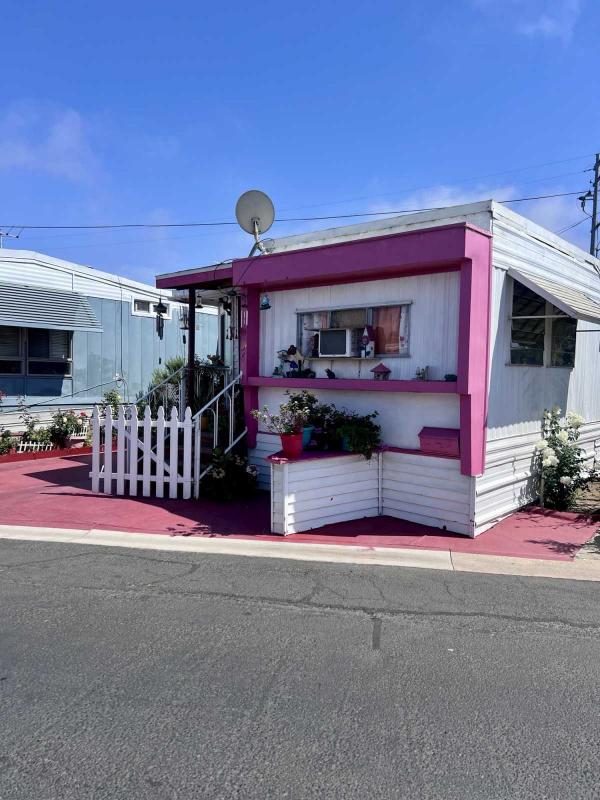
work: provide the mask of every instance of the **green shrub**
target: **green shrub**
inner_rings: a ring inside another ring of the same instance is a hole
[[[17,440],[16,438],[12,436],[11,431],[7,429],[5,429],[0,432],[0,456],[10,454],[15,448]]]

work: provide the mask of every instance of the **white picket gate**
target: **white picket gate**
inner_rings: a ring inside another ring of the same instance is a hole
[[[92,419],[92,491],[98,493],[111,494],[137,496],[140,490],[143,497],[155,496],[162,499],[167,491],[169,499],[178,498],[178,489],[182,484],[182,498],[189,499],[192,495],[192,460],[193,422],[190,408],[186,408],[184,419],[180,422],[176,407],[171,409],[170,419],[165,419],[163,406],[159,406],[156,419],[152,419],[150,407],[146,407],[143,419],[139,420],[136,406],[121,407],[115,420],[109,406],[101,416],[98,407],[94,408]],[[179,457],[180,445],[183,453],[181,471],[179,467]]]

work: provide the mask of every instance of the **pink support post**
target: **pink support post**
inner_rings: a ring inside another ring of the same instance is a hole
[[[240,364],[243,375],[242,382],[244,389],[244,408],[245,422],[248,430],[247,439],[248,447],[252,448],[256,446],[258,423],[251,415],[251,410],[258,407],[258,387],[249,385],[248,378],[259,374],[259,349],[260,311],[259,307],[260,295],[258,290],[254,288],[249,288],[242,291],[241,306],[240,351]]]
[[[460,280],[458,371],[457,389],[460,395],[461,465],[462,474],[473,476],[483,474],[485,466],[487,415],[491,283],[491,238],[483,236],[474,231],[466,230],[465,249],[465,258],[461,265]]]

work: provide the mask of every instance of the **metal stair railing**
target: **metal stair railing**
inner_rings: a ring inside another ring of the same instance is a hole
[[[158,384],[150,389],[146,394],[136,399],[136,405],[142,403],[148,404],[152,407],[157,407],[161,404],[167,411],[172,405],[176,405],[180,417],[185,409],[183,403],[185,395],[181,392],[181,387],[183,383],[183,378],[185,374],[186,366],[182,366]],[[179,382],[173,381],[179,377]]]
[[[235,406],[236,392],[240,389],[243,373],[241,372],[232,380],[194,415],[192,419],[194,427],[194,454],[193,477],[194,495],[197,499],[199,492],[200,480],[213,468],[211,463],[202,470],[201,447],[201,428],[202,414],[211,413],[213,418],[213,450],[219,446],[219,400],[224,397],[227,401],[228,424],[227,429],[227,444],[223,449],[224,454],[228,452],[247,434],[247,427],[236,437],[235,432],[235,423],[236,419]]]

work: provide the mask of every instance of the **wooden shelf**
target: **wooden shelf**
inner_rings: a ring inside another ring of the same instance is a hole
[[[242,380],[243,385],[258,387],[273,387],[285,389],[304,389],[374,391],[385,392],[432,393],[457,394],[457,383],[445,381],[396,380],[354,379],[338,378],[334,379],[320,378],[281,378],[269,376],[255,376]]]

